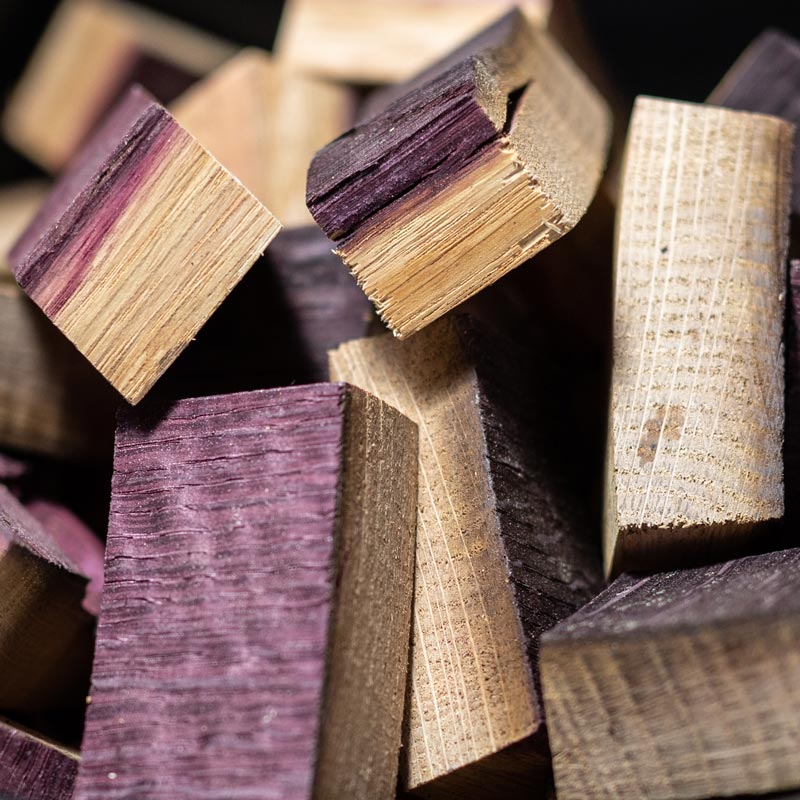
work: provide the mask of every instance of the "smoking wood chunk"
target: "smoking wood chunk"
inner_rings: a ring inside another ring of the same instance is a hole
[[[587,208],[603,170],[609,138],[610,115],[604,102],[546,33],[535,31],[518,11],[509,14],[481,35],[481,50],[392,103],[383,112],[356,127],[317,153],[309,173],[307,200],[312,215],[327,234],[386,323],[401,337],[414,333],[550,244],[575,225]]]
[[[305,203],[305,186],[308,166],[317,150],[348,128],[352,123],[355,99],[353,90],[301,75],[271,60],[265,51],[247,48],[179,98],[171,107],[176,119],[226,167],[244,183],[286,226],[303,226],[312,222]]]
[[[637,99],[628,140],[617,235],[614,353],[608,459],[605,547],[610,572],[685,564],[687,559],[731,552],[762,532],[760,524],[783,516],[784,496],[781,451],[783,428],[783,357],[781,345],[793,127],[777,118],[648,98]]]
[[[5,487],[0,486],[0,598],[0,641],[2,645],[0,664],[0,717],[12,719],[40,730],[51,729],[54,724],[67,735],[79,735],[91,665],[93,618],[82,607],[87,581],[68,557],[61,546],[11,494]]]
[[[276,50],[281,60],[302,71],[345,82],[370,85],[405,80],[474,35],[516,4],[506,0],[358,0],[287,0],[276,40]],[[552,0],[524,0],[520,5],[528,17],[538,25],[546,25]]]
[[[103,602],[76,799],[107,798],[109,793],[140,798],[172,797],[365,798],[394,796],[404,701],[412,595],[417,453],[417,426],[377,399],[346,385],[317,385],[179,401],[145,416],[123,416],[117,440]]]
[[[658,574],[648,578],[625,574],[579,612],[542,638],[541,671],[558,797],[567,800],[670,798],[700,798],[776,791],[800,786],[800,657],[800,550],[787,550],[706,567]]]
[[[741,55],[709,97],[707,102],[730,108],[775,115],[800,126],[800,41],[778,30],[767,30],[755,39]],[[796,215],[800,212],[800,143],[795,132],[792,209]]]
[[[139,87],[132,88],[59,182],[9,256],[12,269],[21,287],[68,338],[129,402],[138,403],[264,250],[281,226],[270,212]]]
[[[65,0],[56,12],[11,98],[3,118],[5,136],[20,151],[52,173],[63,169],[105,114],[132,84],[141,84],[163,102],[170,102],[195,81],[233,55],[234,47],[202,32],[138,6],[112,0]]]
[[[0,795],[7,800],[71,800],[78,764],[78,754],[0,719]]]
[[[46,181],[36,180],[31,180],[8,186],[0,189],[0,283],[7,282],[14,282],[13,276],[5,263],[6,255],[38,210],[47,195],[48,187]]]
[[[580,502],[574,502],[560,460],[546,442],[548,420],[541,412],[541,392],[519,367],[524,362],[508,343],[495,338],[468,317],[444,318],[405,343],[385,334],[344,344],[331,353],[331,376],[358,385],[399,409],[420,425],[420,447],[415,596],[410,688],[405,737],[405,786],[416,794],[467,796],[476,785],[503,797],[542,792],[548,770],[536,669],[539,634],[589,600],[599,582],[600,561],[581,537],[584,528]]]

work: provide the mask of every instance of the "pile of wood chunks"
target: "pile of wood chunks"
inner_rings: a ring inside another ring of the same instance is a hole
[[[800,117],[800,42],[772,28],[751,43],[703,104],[643,95],[627,106],[573,27],[550,25],[550,0],[286,0],[274,53],[238,46],[142,7],[115,0],[62,0],[2,112],[3,138],[49,176],[0,189],[0,797],[17,800],[380,800],[398,797],[666,800],[743,796],[800,797],[800,548],[793,534],[800,519],[800,266],[790,240],[800,209],[800,155],[793,146]]]

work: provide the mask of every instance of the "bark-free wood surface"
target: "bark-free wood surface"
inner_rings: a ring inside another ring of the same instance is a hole
[[[554,41],[532,27],[518,10],[509,14],[480,36],[477,53],[417,87],[319,152],[310,167],[306,201],[313,216],[330,238],[385,322],[402,338],[417,331],[549,245],[576,224],[591,201],[604,167],[609,139],[610,116],[604,102]]]
[[[71,800],[78,763],[78,753],[66,749],[0,719],[0,796],[5,800]]]
[[[16,148],[50,172],[62,170],[104,115],[133,83],[142,84],[162,102],[169,102],[195,81],[233,55],[235,48],[209,35],[136,5],[108,0],[65,0],[56,12],[10,100],[3,117],[4,134]]]
[[[506,0],[374,0],[287,0],[276,41],[276,50],[283,61],[302,71],[343,82],[372,85],[406,80],[482,29],[515,4]],[[550,0],[523,0],[520,5],[530,19],[539,26],[546,24],[551,4]]]
[[[682,564],[685,558],[728,552],[759,532],[759,524],[783,516],[784,498],[781,450],[783,431],[783,354],[781,349],[793,127],[777,118],[648,98],[637,99],[627,145],[618,221],[615,267],[614,351],[607,477],[606,562],[611,571]]]
[[[396,782],[407,662],[412,592],[416,482],[416,427],[399,413],[357,389],[341,385],[318,385],[188,400],[122,419],[117,442],[103,604],[76,798],[205,798],[259,797],[264,799],[393,797]]]
[[[792,260],[788,272],[788,286],[785,334],[785,396],[784,400],[785,416],[784,461],[786,530],[792,537],[800,518],[800,260]]]
[[[782,32],[769,29],[756,38],[742,54],[708,98],[707,102],[739,110],[757,112],[778,116],[796,125],[800,125],[800,41]],[[800,214],[800,150],[797,129],[795,135],[793,182],[793,213]]]
[[[139,87],[132,88],[56,186],[9,256],[12,268],[21,287],[92,364],[130,403],[137,403],[172,362],[263,251],[281,227],[269,211]]]
[[[769,792],[794,788],[800,783],[800,550],[788,550],[695,569],[658,574],[650,577],[623,575],[586,607],[542,637],[542,677],[558,797],[567,800],[699,798]]]
[[[170,108],[176,119],[275,214],[286,227],[309,225],[312,221],[305,203],[305,189],[308,166],[317,150],[346,130],[352,122],[355,103],[354,92],[348,88],[307,77],[272,60],[267,52],[248,47],[179,98]]]
[[[543,788],[546,766],[542,712],[536,678],[539,635],[586,601],[599,581],[600,565],[582,538],[581,504],[570,497],[559,460],[545,446],[547,419],[541,413],[536,382],[518,372],[514,349],[464,317],[447,318],[404,343],[386,335],[346,343],[331,353],[331,376],[363,387],[415,420],[420,428],[420,447],[415,600],[410,683],[404,749],[404,784],[416,793],[464,796],[479,785],[482,797],[530,796]]]
[[[6,255],[40,207],[48,192],[48,184],[42,180],[31,180],[0,188],[0,284],[14,281],[13,276],[6,264]]]

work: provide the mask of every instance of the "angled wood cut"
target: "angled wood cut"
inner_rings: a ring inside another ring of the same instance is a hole
[[[777,118],[648,98],[637,99],[628,140],[619,211],[615,263],[614,354],[608,454],[605,545],[607,566],[611,572],[683,564],[685,560],[733,551],[761,531],[760,524],[782,517],[784,504],[781,446],[783,434],[783,353],[781,348],[793,126]]]
[[[401,338],[416,332],[555,241],[578,222],[592,198],[604,168],[609,138],[610,115],[604,102],[553,40],[532,28],[516,10],[481,35],[478,52],[417,87],[319,152],[310,167],[306,201],[313,216],[330,238],[387,325]]]
[[[195,81],[233,55],[236,48],[209,35],[137,5],[111,0],[64,0],[54,15],[8,103],[2,122],[5,135],[16,148],[51,173],[62,170],[108,111],[132,84],[141,84],[163,102],[169,102]]]
[[[257,797],[269,799],[391,797],[396,785],[408,653],[413,573],[417,440],[416,425],[372,396],[346,385],[316,385],[186,400],[122,418],[117,440],[104,591],[76,800],[114,796],[157,798]]]
[[[405,735],[403,782],[410,791],[432,796],[463,796],[480,784],[482,797],[540,796],[548,770],[541,704],[537,684],[538,636],[587,601],[600,582],[600,562],[582,536],[584,528],[580,502],[572,496],[560,462],[546,442],[547,423],[534,381],[525,379],[513,348],[466,317],[447,317],[404,343],[386,335],[346,343],[331,353],[331,376],[359,385],[414,419],[420,427],[420,452],[415,595],[410,684]]]
[[[281,227],[269,211],[141,89],[134,86],[108,118],[59,182],[8,258],[19,285],[91,363],[130,403],[137,403],[172,362],[263,251]]]
[[[282,61],[304,72],[343,82],[371,85],[405,80],[454,48],[489,24],[515,4],[508,0],[376,0],[287,0],[276,40],[276,51]],[[519,4],[534,23],[543,27],[549,15],[552,0],[524,0]]]
[[[558,797],[567,800],[660,800],[758,794],[796,788],[800,782],[800,550],[787,550],[700,568],[646,576],[623,575],[583,609],[542,637],[541,671]]]
[[[312,221],[305,203],[305,187],[308,165],[318,149],[351,126],[355,105],[355,94],[351,89],[304,76],[271,59],[267,52],[248,47],[172,103],[171,110],[178,122],[183,126],[271,210],[286,227],[309,225]]]
[[[756,112],[778,116],[796,125],[800,125],[800,41],[780,31],[768,29],[752,42],[733,65],[709,97],[707,102],[734,109]],[[796,128],[795,137],[792,209],[795,214],[800,213],[800,142]]]

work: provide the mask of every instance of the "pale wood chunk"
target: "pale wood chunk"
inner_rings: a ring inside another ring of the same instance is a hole
[[[147,94],[136,86],[126,95],[60,181],[8,257],[19,285],[78,349],[131,404],[139,401],[179,354],[274,238],[281,226],[269,211]]]
[[[398,412],[356,388],[328,383],[187,400],[122,415],[117,438],[104,592],[76,800],[116,797],[156,798],[247,797],[281,800],[394,797],[396,786],[407,669],[413,579],[417,444],[417,427]]]
[[[62,0],[7,105],[2,122],[6,137],[21,152],[52,173],[63,169],[105,114],[133,83],[141,84],[163,102],[171,101],[193,83],[234,54],[235,47],[217,38],[137,5],[113,0]]]
[[[787,550],[705,567],[644,577],[625,574],[579,612],[542,637],[541,669],[558,800],[673,800],[765,793],[798,787],[800,777],[800,550]]]
[[[286,227],[309,225],[312,221],[305,203],[305,189],[308,166],[317,150],[351,126],[355,105],[355,95],[351,89],[305,76],[272,60],[267,52],[254,48],[247,48],[173,102],[171,110],[178,122],[183,126],[271,210]]]
[[[465,317],[447,317],[405,343],[386,335],[349,342],[330,353],[332,377],[357,384],[407,414],[420,428],[419,482],[415,594],[410,684],[405,735],[403,784],[416,795],[465,797],[479,785],[481,797],[542,796],[549,766],[537,680],[538,636],[589,599],[600,582],[600,560],[582,536],[586,528],[578,498],[572,497],[563,462],[546,443],[547,422],[534,380],[517,371],[520,362],[513,347]]]
[[[413,81],[409,92],[320,151],[310,166],[307,194],[308,207],[388,326],[401,338],[416,332],[558,239],[581,219],[593,197],[606,162],[611,120],[607,105],[549,35],[535,31],[519,11],[510,13],[463,48],[467,56],[429,80]]]
[[[781,347],[793,127],[777,118],[649,98],[637,99],[628,140],[618,220],[615,272],[614,353],[608,453],[605,546],[607,567],[611,572],[664,566],[734,551],[761,532],[761,524],[782,517],[784,505],[782,460],[784,367]]]

